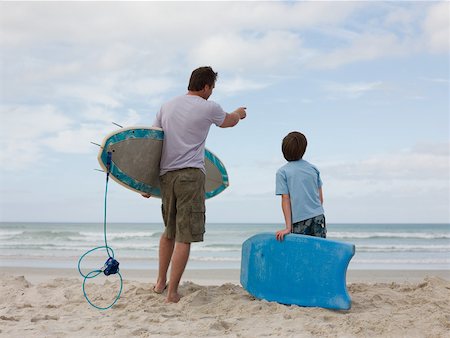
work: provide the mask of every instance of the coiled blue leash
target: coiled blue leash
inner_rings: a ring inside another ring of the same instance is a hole
[[[107,169],[105,193],[104,202],[104,239],[105,245],[96,247],[88,251],[81,256],[78,261],[78,270],[81,276],[84,277],[82,288],[84,296],[88,303],[95,308],[101,310],[106,310],[112,307],[118,300],[122,292],[123,286],[123,282],[122,277],[119,271],[119,262],[114,259],[114,250],[108,246],[107,241],[106,219],[107,209],[107,198],[108,186],[112,154],[109,151],[107,154],[107,163],[106,165]],[[107,276],[114,274],[118,274],[120,279],[120,289],[113,302],[109,306],[105,307],[101,307],[94,304],[88,297],[86,293],[85,288],[86,280],[97,276],[103,272]],[[81,270],[81,261],[89,254],[95,251],[105,248],[109,258],[107,260],[102,268],[103,269],[94,270],[85,275]]]

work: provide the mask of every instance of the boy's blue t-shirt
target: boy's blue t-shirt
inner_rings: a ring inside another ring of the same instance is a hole
[[[323,214],[324,210],[320,201],[319,190],[322,186],[319,170],[313,165],[302,159],[289,162],[278,170],[276,174],[276,195],[288,194],[290,196],[292,219],[292,223],[294,223]]]

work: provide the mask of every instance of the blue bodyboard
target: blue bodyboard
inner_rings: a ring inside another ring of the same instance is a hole
[[[262,233],[247,239],[242,246],[242,255],[240,281],[245,290],[255,297],[284,304],[293,304],[301,306],[320,307],[333,309],[346,310],[351,308],[351,299],[346,288],[346,273],[348,265],[355,252],[355,245],[317,237],[292,234],[286,235],[283,241],[277,241],[274,233]]]

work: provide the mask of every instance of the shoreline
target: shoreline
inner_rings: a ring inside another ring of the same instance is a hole
[[[417,282],[429,277],[438,277],[450,282],[450,270],[420,270],[416,269],[412,270],[368,269],[353,269],[347,271],[347,284],[363,282],[368,283],[399,282]],[[83,279],[76,268],[71,269],[65,268],[7,267],[0,267],[0,271],[2,275],[8,275],[16,277],[24,276],[26,280],[33,284],[46,282],[53,279],[60,278],[74,278]],[[182,278],[181,283],[186,282],[192,282],[201,285],[219,285],[228,283],[240,285],[240,269],[191,269],[187,268]],[[157,275],[157,270],[153,269],[144,270],[142,269],[125,269],[120,271],[124,280],[142,282],[154,283]]]

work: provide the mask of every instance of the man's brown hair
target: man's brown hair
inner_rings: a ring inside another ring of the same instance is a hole
[[[296,161],[302,158],[306,150],[307,145],[307,141],[306,137],[302,133],[294,131],[285,136],[282,143],[282,151],[284,156],[287,161]]]
[[[214,72],[212,68],[208,66],[209,67],[202,67],[195,69],[192,73],[189,81],[188,90],[191,91],[199,91],[203,89],[207,85],[213,87],[217,78],[218,73]]]

